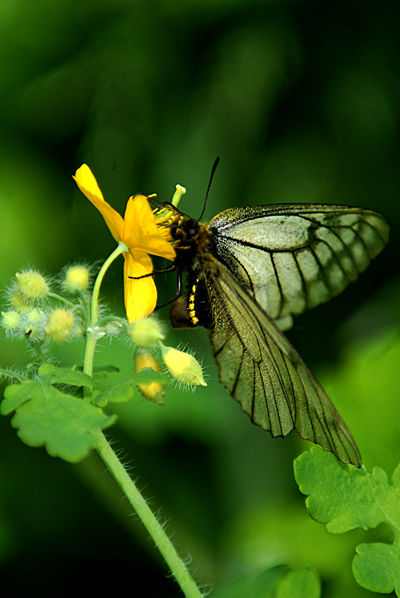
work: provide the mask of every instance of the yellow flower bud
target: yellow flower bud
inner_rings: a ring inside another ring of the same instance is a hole
[[[47,282],[41,274],[32,270],[16,273],[17,286],[24,298],[28,301],[34,301],[46,298],[49,292],[49,287]]]
[[[128,327],[128,332],[132,341],[137,347],[144,348],[152,348],[161,340],[165,338],[159,322],[154,318],[147,317],[131,322]]]
[[[35,324],[39,324],[45,320],[46,316],[45,312],[43,310],[36,308],[35,308],[28,312],[25,316],[25,320],[29,323]]]
[[[13,330],[17,328],[20,323],[21,317],[19,313],[15,311],[10,311],[6,312],[2,312],[2,327],[6,330]]]
[[[23,330],[25,335],[29,337],[31,341],[42,341],[44,338],[44,330],[46,322],[47,316],[44,311],[40,309],[35,308],[30,311],[24,314],[23,319]]]
[[[78,292],[84,293],[88,290],[90,279],[90,272],[89,268],[83,265],[75,265],[67,268],[65,273],[65,277],[63,283],[63,289],[70,294],[74,294]]]
[[[32,309],[32,302],[28,301],[22,294],[18,288],[13,288],[9,293],[8,297],[12,307],[19,313],[24,313]]]
[[[145,398],[159,405],[164,405],[164,396],[165,392],[164,385],[157,382],[154,382],[149,384],[139,384],[138,389]],[[145,368],[149,368],[158,371],[162,371],[161,366],[151,354],[147,352],[136,352],[134,363],[135,367],[135,371],[138,372]]]
[[[197,360],[190,353],[186,353],[170,347],[162,346],[162,359],[172,377],[179,382],[185,385],[194,386],[202,385],[203,386],[208,386],[204,380],[201,366]]]
[[[70,335],[72,331],[74,323],[74,315],[69,311],[62,308],[57,308],[50,313],[45,327],[45,333],[49,339],[58,342],[66,340]]]

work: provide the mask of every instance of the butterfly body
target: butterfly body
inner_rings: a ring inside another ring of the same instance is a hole
[[[188,291],[177,299],[171,308],[170,319],[175,328],[203,326],[209,330],[210,339],[221,382],[256,424],[271,432],[272,436],[285,436],[294,428],[304,437],[332,452],[342,461],[361,466],[361,458],[356,444],[346,425],[327,395],[281,331],[291,327],[294,317],[336,296],[359,276],[387,243],[389,232],[388,221],[373,211],[341,206],[305,204],[283,204],[230,209],[217,216],[207,225],[191,219],[177,211],[173,235],[176,242],[176,259],[174,264],[178,274],[178,291],[181,287],[182,274],[186,271]]]

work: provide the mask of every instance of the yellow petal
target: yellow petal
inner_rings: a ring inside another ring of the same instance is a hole
[[[158,226],[157,222],[146,196],[140,195],[136,195],[128,200],[124,218],[124,231],[122,240],[126,246],[135,251],[140,251],[163,257],[172,261],[176,256],[175,251],[172,245],[169,241],[171,238],[169,230]]]
[[[151,269],[133,259],[132,253],[124,254],[125,259],[124,266],[124,290],[125,306],[128,322],[142,318],[153,312],[157,301],[157,290],[153,278],[150,276],[136,280],[129,277],[136,277],[145,275],[152,271],[152,265]],[[146,254],[147,258],[151,261]]]
[[[91,202],[101,213],[112,235],[117,242],[122,241],[123,225],[123,220],[120,214],[113,209],[105,200],[94,176],[89,167],[84,163],[76,172],[75,176],[73,177],[79,188]]]

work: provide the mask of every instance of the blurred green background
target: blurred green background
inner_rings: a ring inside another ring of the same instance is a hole
[[[205,215],[207,220],[228,207],[281,202],[319,202],[358,205],[382,211],[392,223],[391,244],[354,286],[334,301],[301,317],[288,336],[328,391],[355,436],[368,469],[378,464],[391,474],[400,460],[399,342],[400,104],[399,34],[400,4],[395,0],[382,2],[298,0],[188,0],[176,2],[128,0],[2,0],[0,7],[0,207],[1,285],[5,288],[16,271],[28,265],[55,276],[64,264],[80,259],[100,263],[115,247],[100,215],[76,188],[71,176],[84,161],[91,167],[107,200],[121,213],[130,194],[156,192],[160,201],[169,200],[178,182],[188,189],[180,207],[195,218],[200,214],[214,158],[221,156]],[[209,387],[192,394],[169,388],[163,409],[139,399],[121,407],[119,422],[109,433],[155,509],[159,509],[180,552],[192,560],[192,571],[203,586],[217,588],[243,574],[254,576],[267,567],[313,565],[323,579],[323,596],[370,597],[352,579],[351,562],[358,542],[391,539],[388,529],[332,536],[310,519],[293,478],[292,459],[310,446],[293,433],[286,440],[274,439],[253,425],[219,385],[205,330],[175,333],[168,329],[167,344],[188,343],[204,361]],[[95,455],[75,467],[49,457],[43,449],[30,449],[19,441],[7,418],[0,418],[0,568],[2,583],[48,595],[61,587],[66,591],[89,582],[94,591],[114,591],[129,585],[134,596],[180,596],[158,554]],[[127,343],[102,344],[97,353],[98,363],[116,364],[123,370],[132,368],[132,353]],[[122,316],[122,260],[109,271],[104,287],[105,299]],[[9,366],[30,360],[25,344],[0,337],[1,365]],[[174,296],[173,275],[157,280],[162,301]],[[56,356],[73,364],[83,347],[56,347]]]

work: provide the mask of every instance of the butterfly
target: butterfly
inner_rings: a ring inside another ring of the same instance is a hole
[[[172,218],[171,231],[175,242],[176,258],[173,267],[177,272],[177,297],[169,311],[173,328],[191,328],[202,326],[207,328],[220,380],[232,397],[237,400],[253,422],[276,436],[286,436],[294,427],[302,438],[312,441],[334,454],[340,461],[362,467],[360,452],[349,429],[326,393],[282,331],[290,328],[295,317],[338,295],[362,273],[387,244],[389,236],[389,224],[383,216],[371,210],[337,205],[309,204],[278,204],[229,209],[214,217],[208,225],[191,218],[170,204]],[[183,293],[182,280],[184,273],[187,277],[187,292]]]

